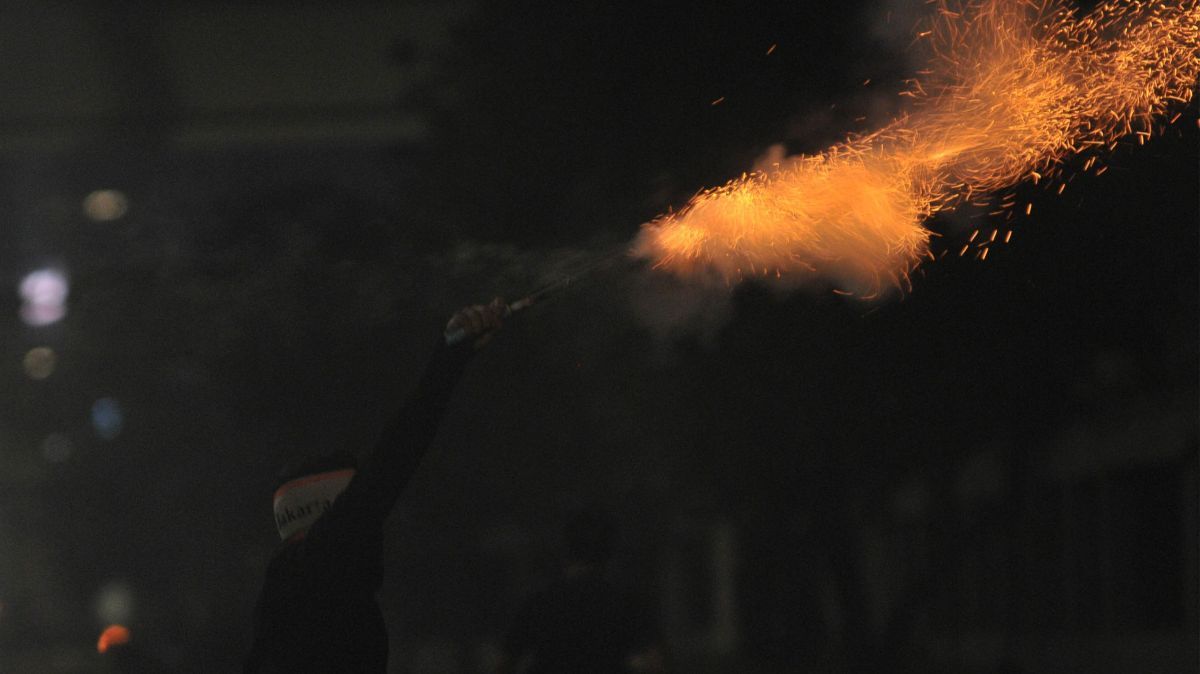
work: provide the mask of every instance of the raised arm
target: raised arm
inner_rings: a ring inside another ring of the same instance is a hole
[[[464,307],[452,316],[446,327],[447,333],[457,329],[467,332],[468,338],[454,346],[447,346],[444,338],[440,338],[432,356],[416,387],[387,426],[372,451],[365,457],[352,481],[326,514],[314,524],[312,535],[338,537],[334,530],[353,536],[377,531],[412,477],[433,441],[455,386],[471,356],[488,342],[502,325],[505,307],[504,301],[498,298],[490,304]]]

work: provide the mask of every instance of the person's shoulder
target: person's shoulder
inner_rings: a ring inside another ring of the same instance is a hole
[[[298,541],[283,542],[272,554],[265,570],[264,591],[280,590],[284,586],[296,579],[298,570],[303,568],[302,559],[302,551]]]
[[[309,535],[302,538],[282,543],[274,552],[268,564],[267,571],[268,581],[273,580],[282,583],[310,583],[329,566],[323,537]]]

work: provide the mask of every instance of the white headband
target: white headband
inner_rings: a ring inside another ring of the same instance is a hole
[[[307,528],[318,519],[348,485],[355,474],[355,470],[347,468],[300,477],[285,483],[276,490],[273,500],[273,507],[276,524],[281,539],[286,540],[296,532]]]

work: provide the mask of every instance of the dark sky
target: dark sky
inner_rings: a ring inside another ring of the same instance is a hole
[[[36,668],[58,654],[61,671],[91,671],[98,592],[117,581],[132,592],[131,627],[180,672],[228,669],[248,644],[249,610],[275,539],[267,502],[275,469],[291,455],[342,448],[363,452],[420,368],[445,317],[463,303],[527,291],[546,278],[635,235],[638,224],[745,169],[772,143],[814,152],[856,128],[855,117],[885,120],[912,65],[902,50],[906,30],[880,21],[890,8],[876,3],[493,3],[441,10],[417,3],[391,40],[377,20],[388,8],[364,2],[330,20],[313,3],[290,15],[284,3],[255,5],[263,28],[221,18],[226,5],[190,2],[151,16],[96,3],[95,11],[139,41],[90,67],[125,85],[89,84],[118,103],[74,116],[37,112],[63,108],[50,87],[25,90],[32,113],[0,115],[0,276],[14,291],[25,273],[49,264],[68,270],[69,315],[47,328],[22,325],[16,293],[7,294],[0,334],[6,361],[0,418],[0,537],[0,646]],[[568,506],[595,501],[613,509],[628,542],[616,569],[629,586],[653,587],[662,551],[694,522],[726,517],[744,533],[744,555],[758,572],[744,583],[746,650],[756,658],[788,663],[797,596],[777,589],[799,583],[813,546],[832,545],[829,560],[849,554],[830,528],[861,525],[910,477],[953,481],[977,450],[997,451],[1017,474],[1041,472],[1069,431],[1103,437],[1142,416],[1197,408],[1197,134],[1194,105],[1162,139],[1116,152],[1104,177],[1080,177],[1061,198],[1020,186],[1036,210],[985,263],[950,258],[922,269],[911,291],[870,305],[815,291],[785,295],[752,285],[735,288],[706,333],[657,336],[647,326],[647,306],[695,300],[666,280],[627,266],[599,273],[554,301],[518,317],[471,368],[433,452],[389,526],[385,602],[396,648],[414,652],[430,643],[482,644],[501,632],[517,598],[553,566],[555,528]],[[248,58],[243,88],[221,98],[220,77],[188,79],[190,58],[206,50]],[[128,195],[129,211],[112,222],[92,222],[79,209],[85,195],[105,187]],[[98,399],[117,400],[124,424],[112,438],[99,436],[89,416]],[[378,44],[352,89],[340,85],[349,46]],[[57,353],[56,370],[45,380],[30,379],[21,362],[38,345]],[[4,77],[23,82],[55,57],[26,44],[31,66],[7,59]],[[25,8],[17,12],[33,26],[87,24]],[[948,219],[930,224],[951,243],[970,234]],[[51,435],[70,448],[63,456],[45,448]],[[1195,415],[1182,415],[1194,449]],[[85,140],[55,145],[69,130]]]

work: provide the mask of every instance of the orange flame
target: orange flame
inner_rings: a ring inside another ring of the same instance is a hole
[[[1037,182],[1060,177],[1066,159],[1077,154],[1114,149],[1119,138],[1136,135],[1140,144],[1155,131],[1153,124],[1170,106],[1190,103],[1200,68],[1200,0],[1107,2],[1082,17],[1062,0],[937,0],[934,13],[918,36],[927,42],[931,60],[924,79],[910,81],[911,107],[905,115],[872,134],[851,138],[815,156],[793,156],[700,193],[678,212],[666,214],[644,225],[635,247],[639,255],[653,259],[656,266],[684,275],[713,274],[728,283],[751,277],[766,277],[793,284],[816,278],[844,285],[863,297],[875,297],[889,287],[906,285],[910,273],[931,253],[926,219],[1027,179]],[[1097,156],[1091,156],[1083,170],[1093,169]],[[1004,201],[999,212],[1012,208],[1016,201]]]

